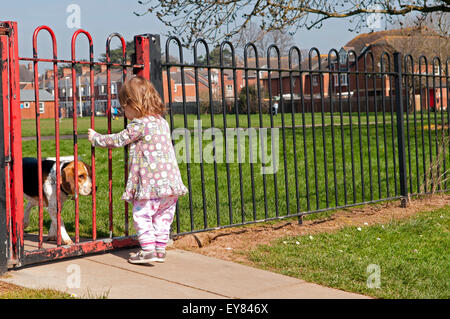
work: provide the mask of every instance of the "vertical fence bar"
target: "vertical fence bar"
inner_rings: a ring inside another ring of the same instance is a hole
[[[233,222],[232,195],[231,192],[230,169],[229,163],[227,135],[227,107],[225,91],[225,84],[224,73],[225,69],[224,52],[224,46],[228,45],[232,51],[233,56],[234,58],[234,48],[230,41],[224,41],[220,47],[220,83],[222,99],[223,123],[224,126],[223,129],[225,133],[224,136],[225,158],[226,169],[227,177],[228,204],[229,208],[229,216],[230,223],[231,225]]]
[[[368,168],[369,177],[370,195],[370,200],[373,201],[373,185],[372,166],[371,149],[370,136],[371,138],[370,131],[370,119],[369,115],[370,107],[369,103],[368,86],[368,79],[370,75],[367,68],[367,56],[370,55],[372,63],[372,71],[374,73],[374,63],[373,54],[369,51],[364,54],[364,86],[365,96],[366,114],[367,136],[367,140]],[[374,74],[372,73],[372,77]],[[365,197],[364,200],[365,202]]]
[[[74,159],[74,175],[77,180],[78,178],[78,145],[77,122],[77,116],[78,116],[76,99],[79,89],[81,93],[81,80],[79,83],[79,87],[77,87],[76,78],[76,71],[75,67],[77,63],[75,55],[75,48],[76,40],[79,34],[83,33],[87,37],[89,44],[89,52],[91,65],[93,62],[93,43],[91,35],[85,30],[80,29],[75,31],[72,37],[71,45],[72,71],[72,82],[73,92],[72,96],[73,104],[73,127]],[[79,187],[78,182],[75,182],[74,192],[75,206],[75,243],[79,243]],[[80,107],[83,108],[82,102],[80,102]]]
[[[319,195],[318,182],[317,159],[316,135],[315,126],[315,110],[313,82],[313,77],[317,75],[315,75],[312,70],[312,53],[315,49],[317,56],[318,62],[320,58],[320,53],[316,48],[312,48],[309,52],[308,59],[309,57],[309,76],[310,92],[311,114],[311,120],[313,140],[313,148],[314,170],[315,190],[316,208],[318,211],[319,207]]]
[[[347,93],[348,91],[347,101],[349,109],[349,113],[350,135],[351,158],[352,176],[353,199],[353,203],[357,203],[356,194],[356,182],[355,169],[354,152],[353,129],[353,120],[352,115],[353,107],[351,101],[352,100],[351,81],[350,73],[346,73],[345,72],[347,79]],[[346,68],[347,72],[351,71],[350,70],[350,54],[352,54],[356,61],[356,55],[354,51],[349,51],[346,56]]]
[[[38,60],[35,60],[33,63],[34,78],[35,108],[35,112],[36,118],[35,122],[36,134],[37,153],[38,181],[38,185],[43,185],[42,180],[42,158],[41,141],[40,118],[39,88]],[[42,248],[43,240],[43,191],[42,187],[38,187],[38,200],[39,232],[39,236],[38,249]],[[33,58],[37,59],[37,48],[36,39],[39,29],[36,29],[33,35]]]
[[[194,45],[194,50],[193,48],[194,56],[194,68],[195,90],[196,97],[197,119],[197,127],[193,128],[197,130],[198,138],[198,159],[200,163],[201,180],[202,196],[203,218],[203,223],[205,230],[208,226],[206,201],[205,180],[204,172],[203,153],[202,135],[203,129],[201,119],[199,84],[199,77],[198,70],[199,72],[198,59],[198,44],[201,43],[204,45],[206,52],[206,60],[209,65],[209,53],[208,46],[205,40],[201,39],[197,39]]]
[[[329,201],[329,192],[328,169],[327,153],[326,140],[326,125],[325,121],[324,90],[325,86],[324,85],[324,73],[318,73],[319,83],[320,99],[321,111],[322,133],[322,142],[324,165],[325,189],[326,204],[326,208],[330,208]],[[322,70],[321,65],[321,57],[319,52],[317,49],[318,57],[318,70],[320,71]],[[333,156],[333,162],[335,159]]]
[[[402,65],[401,56],[399,52],[394,52],[394,62],[395,82],[396,106],[397,127],[399,162],[400,191],[402,197],[402,205],[404,208],[407,204],[408,198],[407,171],[406,173],[405,139],[404,122],[403,95],[403,86]]]
[[[427,192],[427,183],[426,162],[425,142],[424,123],[424,115],[423,106],[422,79],[422,66],[421,64],[423,57],[422,55],[421,57],[419,57],[418,65],[419,73],[419,81],[418,85],[420,89],[420,103],[421,125],[421,131],[422,153],[422,159],[424,176],[423,177],[423,189],[419,191],[425,193]],[[426,107],[426,102],[425,105]]]
[[[244,197],[243,183],[242,174],[242,165],[241,142],[241,136],[242,130],[240,129],[239,118],[238,94],[237,79],[236,64],[236,60],[235,53],[233,48],[232,56],[233,78],[233,92],[234,98],[235,118],[236,122],[235,126],[235,130],[237,135],[237,157],[239,173],[240,198],[241,208],[241,222],[244,223],[245,221]],[[234,160],[234,153],[233,155],[233,162]]]
[[[336,161],[335,159],[336,155],[335,148],[334,113],[334,102],[333,98],[334,90],[333,85],[335,86],[336,82],[333,81],[335,75],[337,74],[338,78],[339,86],[340,89],[340,81],[339,76],[340,76],[339,72],[335,73],[333,69],[333,66],[331,62],[331,55],[333,51],[338,62],[339,60],[339,53],[335,49],[331,49],[328,54],[328,71],[329,81],[328,81],[330,113],[330,118],[331,136],[333,167],[334,192],[335,201],[335,205],[338,206],[338,191],[337,182]],[[344,193],[346,193],[346,183],[344,177]],[[341,123],[341,130],[342,128],[342,121]]]
[[[107,151],[108,157],[108,195],[109,229],[109,237],[112,238],[114,229],[113,212],[113,185],[112,178],[113,180],[112,171],[112,149],[108,147]],[[107,134],[112,134],[112,117],[111,119],[112,114],[111,109],[112,111],[111,98],[111,66],[108,62],[106,71],[106,81],[107,103],[106,109],[107,123]],[[110,63],[109,55],[107,59]]]
[[[108,64],[107,67],[107,104],[108,126],[108,134],[111,134],[111,82],[110,65],[111,61],[110,50],[110,44],[113,37],[117,37],[121,41],[122,51],[122,64],[126,64],[126,43],[122,36],[118,33],[113,33],[108,36],[106,43],[106,60]],[[109,189],[109,202],[110,224],[110,237],[113,237],[113,224],[112,215],[113,211],[112,200],[112,185]],[[109,183],[112,184],[112,150],[108,148],[108,165]],[[125,173],[125,186],[127,181],[128,171],[128,159],[127,155],[128,149],[128,145],[124,147]],[[128,204],[125,200],[125,234],[128,235]],[[91,148],[92,158],[91,156],[93,168],[95,164],[95,148]],[[91,114],[91,126],[94,125],[95,114]],[[126,67],[123,68],[123,81],[125,81],[126,75]],[[92,64],[91,67],[91,85],[93,81],[92,72]],[[116,95],[118,95],[118,87],[116,83]],[[126,127],[126,117],[124,116],[125,121],[123,126]],[[95,193],[95,187],[94,187],[92,191],[93,196]],[[93,174],[93,184],[95,185],[94,180],[95,176]],[[93,226],[95,221],[94,215],[93,217]]]
[[[378,114],[377,93],[377,81],[378,73],[376,73],[375,64],[375,60],[374,56],[372,56],[373,62],[373,83],[374,97],[373,99],[374,103],[375,127],[376,149],[376,154],[377,158],[376,160],[377,164],[377,168],[378,192],[378,199],[382,199],[381,190],[381,183],[380,162],[380,150],[379,143],[378,118]]]
[[[386,182],[386,197],[390,197],[389,175],[388,162],[387,142],[386,125],[386,99],[387,91],[385,87],[386,82],[385,78],[389,78],[385,73],[386,71],[384,59],[385,55],[389,58],[388,52],[383,52],[380,58],[380,65],[382,77],[382,81],[381,85],[382,89],[381,91],[382,103],[382,117],[383,129],[384,151],[385,170]],[[389,71],[390,69],[390,65],[388,65]],[[391,92],[388,93],[391,95]]]
[[[311,210],[310,196],[309,187],[308,159],[307,150],[306,123],[305,115],[306,109],[304,92],[305,92],[304,86],[306,81],[306,76],[304,77],[302,72],[302,68],[301,59],[299,61],[299,66],[300,90],[301,107],[302,121],[302,125],[303,147],[304,158],[305,178],[305,189],[307,205],[307,211]],[[302,222],[302,219],[299,220]]]
[[[257,143],[252,138],[253,134],[250,133],[251,127],[252,127],[251,120],[250,98],[248,71],[248,49],[250,46],[253,48],[255,56],[257,57],[256,46],[252,43],[247,43],[244,49],[244,71],[246,95],[247,120],[247,124],[249,135],[249,155],[251,178],[252,197],[253,211],[253,220],[257,220],[256,213],[255,188],[254,171],[254,164],[253,166],[254,161],[253,156],[257,156],[257,154],[253,154],[253,143]]]
[[[298,47],[294,46],[290,48],[288,56],[289,70],[289,87],[291,107],[292,132],[293,143],[294,165],[296,193],[296,213],[300,213],[300,200],[298,175],[297,152],[296,145],[297,147],[296,136],[296,123],[295,118],[296,112],[294,100],[295,78],[293,78],[293,72],[294,70],[292,58],[292,52],[295,51],[297,52],[298,62],[300,66],[301,60],[301,52]],[[299,216],[299,222],[303,221]],[[299,78],[301,77],[301,73],[299,73]]]

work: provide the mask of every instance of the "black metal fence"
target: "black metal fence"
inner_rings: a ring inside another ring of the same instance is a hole
[[[430,64],[424,55],[415,60],[411,55],[384,52],[376,54],[369,51],[359,54],[351,50],[343,57],[334,49],[325,57],[315,48],[311,49],[307,57],[302,57],[299,48],[291,47],[288,57],[281,57],[279,49],[273,45],[268,48],[265,58],[259,58],[257,48],[251,42],[245,46],[242,62],[238,59],[232,43],[225,41],[220,46],[219,62],[211,63],[210,48],[203,39],[196,40],[193,49],[193,63],[185,62],[180,41],[175,37],[169,37],[165,46],[166,61],[173,61],[173,55],[179,62],[154,63],[152,74],[159,74],[157,84],[168,106],[173,139],[184,181],[189,189],[189,194],[179,199],[174,234],[182,234],[267,220],[298,216],[300,221],[304,215],[346,207],[401,198],[404,204],[410,195],[448,191],[450,159],[449,139],[450,126],[448,58],[443,64],[437,56]],[[225,59],[225,50],[231,52],[231,57]]]

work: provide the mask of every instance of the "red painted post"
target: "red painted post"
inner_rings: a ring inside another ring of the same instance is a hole
[[[7,271],[9,258],[11,257],[11,235],[10,237],[11,221],[10,184],[8,179],[10,174],[10,151],[9,136],[10,132],[9,121],[9,102],[8,98],[9,94],[8,69],[8,35],[9,31],[0,25],[0,131],[0,164],[2,168],[0,171],[0,274]]]
[[[143,67],[134,69],[134,73],[139,76],[141,76],[150,81],[150,55],[149,38],[145,35],[139,35],[134,37],[135,49],[135,54],[136,64],[144,65]]]
[[[8,47],[9,53],[9,80],[10,111],[9,118],[10,124],[11,166],[12,170],[10,175],[11,195],[11,223],[12,235],[13,255],[16,265],[20,265],[23,258],[23,188],[22,165],[22,150],[21,127],[20,93],[19,78],[18,36],[17,23],[9,21],[4,23],[5,27],[9,29],[9,43]]]

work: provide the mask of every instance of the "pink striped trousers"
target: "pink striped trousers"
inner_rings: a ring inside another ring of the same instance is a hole
[[[133,215],[134,227],[136,231],[140,245],[143,250],[149,251],[157,249],[162,251],[166,247],[170,234],[170,229],[175,213],[178,196],[172,196],[155,199],[133,201]]]

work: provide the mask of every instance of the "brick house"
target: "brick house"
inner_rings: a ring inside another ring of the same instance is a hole
[[[22,89],[20,91],[20,95],[21,103],[20,101],[21,115],[22,119],[36,119],[36,108],[35,93],[34,89]],[[39,92],[39,108],[41,118],[55,118],[55,109],[54,96],[46,90],[40,89]]]
[[[440,67],[432,65],[430,61],[436,55],[442,61],[446,61],[450,46],[449,37],[443,37],[427,27],[389,30],[358,35],[339,50],[339,61],[333,53],[329,56],[335,58],[328,62],[328,54],[321,55],[320,68],[325,71],[329,70],[347,72],[362,71],[366,70],[372,72],[393,70],[393,53],[397,51],[405,55],[410,53],[415,62],[412,73],[417,74],[438,74],[445,71],[445,62]],[[360,97],[374,100],[375,95],[379,100],[382,96],[390,98],[394,85],[392,78],[386,75],[366,78],[362,76],[350,75],[344,73],[338,74],[322,73],[322,81],[323,97],[334,96],[355,97],[358,92]],[[415,85],[410,85],[407,89],[409,109],[415,105],[416,109],[423,107],[438,108],[447,108],[448,99],[447,94],[447,85],[444,76],[440,82],[438,78],[433,85],[431,77],[426,81],[424,76],[419,82],[419,77],[415,77]],[[282,72],[282,82],[277,75],[271,75],[271,84],[272,96],[280,97],[280,82],[283,86],[283,99],[290,99],[291,80],[293,89],[293,100],[299,100],[301,91],[306,100],[310,99],[312,93],[313,98],[320,98],[320,78],[318,74],[313,74],[311,80],[309,72],[302,72],[303,89],[300,89],[300,80],[298,72]],[[302,61],[301,70],[318,70],[318,60],[315,56],[311,61],[311,69],[308,60]],[[419,70],[418,63],[419,58],[423,53],[429,60],[427,67],[422,62],[422,70]],[[385,57],[382,64],[381,58],[384,51],[389,53],[390,63]],[[268,88],[268,77],[263,77],[264,87]],[[411,74],[411,67],[409,63],[406,70]],[[373,110],[375,106],[370,104],[369,108]]]
[[[411,28],[398,29],[362,34],[356,37],[341,48],[340,53],[341,61],[334,61],[334,70],[347,70],[347,64],[346,59],[351,51],[356,53],[356,60],[354,54],[350,54],[351,59],[348,70],[353,71],[362,70],[387,72],[394,69],[393,60],[393,53],[399,51],[402,55],[402,64],[405,64],[405,55],[410,55],[415,63],[411,64],[411,58],[407,58],[407,65],[403,65],[403,72],[411,73],[419,75],[432,74],[440,74],[445,75],[445,62],[450,51],[450,38],[438,34],[432,29],[425,27],[409,27]],[[414,77],[414,86],[409,76],[409,86],[404,94],[409,96],[410,108],[414,102],[416,109],[431,107],[439,109],[442,107],[446,110],[448,101],[447,94],[447,84],[444,77],[441,82],[436,77],[434,86],[432,78]],[[358,82],[360,95],[375,96],[391,96],[390,91],[394,86],[392,77],[385,76],[377,76],[375,85],[373,79],[369,80],[369,84],[364,83],[364,78],[360,76]],[[354,92],[357,82],[356,76],[350,76],[348,82],[350,90]],[[428,60],[427,66],[423,62],[419,70],[419,59],[423,54]],[[440,69],[437,64],[433,66],[432,59],[437,56],[442,62]],[[385,55],[382,61],[383,52],[389,53],[390,61]],[[345,92],[349,87],[342,87]]]

